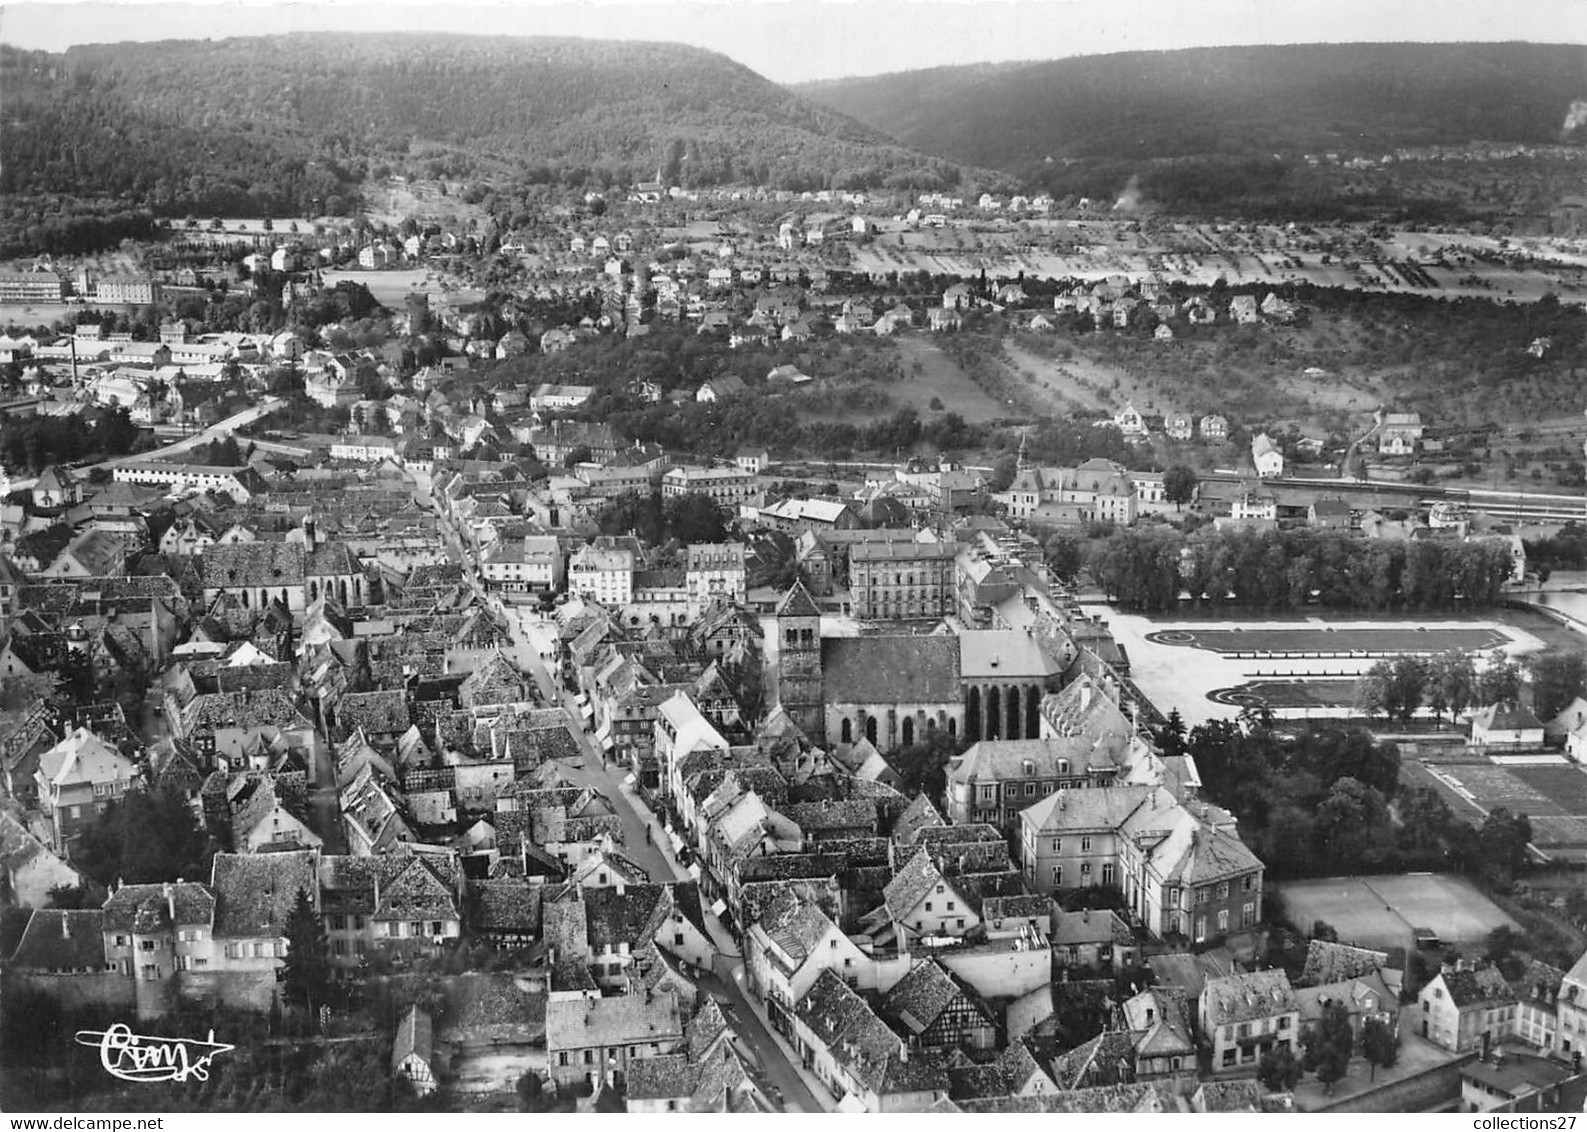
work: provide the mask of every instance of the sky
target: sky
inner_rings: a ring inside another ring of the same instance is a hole
[[[209,38],[300,31],[431,31],[676,41],[719,51],[775,81],[787,83],[968,63],[1053,58],[1131,50],[1274,43],[1522,40],[1536,42],[1587,44],[1587,0],[963,0],[463,0],[393,0],[379,5],[350,0],[292,3],[275,0],[200,0],[189,4],[136,0],[31,0],[0,7],[0,43],[57,51],[76,43]]]

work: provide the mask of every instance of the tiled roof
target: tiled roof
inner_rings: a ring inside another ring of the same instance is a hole
[[[110,896],[103,907],[105,929],[112,932],[153,931],[174,926],[209,926],[216,920],[216,899],[204,885],[192,882],[181,882],[169,884],[148,884],[122,885]]]
[[[1185,1055],[1193,1056],[1195,1049],[1189,1005],[1185,992],[1177,988],[1154,986],[1125,1001],[1123,1008],[1126,1021],[1133,1034],[1138,1057]]]
[[[1467,1007],[1512,1000],[1514,995],[1496,966],[1487,966],[1474,971],[1467,970],[1447,973],[1442,976],[1450,997],[1457,1008],[1463,1009]]]
[[[1162,1095],[1152,1084],[1123,1084],[1078,1089],[1020,1097],[1005,1097],[974,1100],[968,1099],[957,1102],[961,1111],[968,1114],[1019,1113],[1067,1113],[1086,1114],[1109,1113],[1156,1113],[1172,1110],[1165,1109]]]
[[[452,921],[460,918],[455,889],[440,876],[427,855],[414,854],[398,870],[384,879],[378,891],[379,901],[373,913],[374,919],[384,921]]]
[[[918,1035],[930,1027],[962,991],[935,959],[926,959],[915,964],[886,995],[881,1005],[882,1013],[898,1020],[914,1035]]]
[[[183,733],[187,736],[223,728],[256,728],[273,727],[285,730],[310,729],[314,724],[279,687],[258,690],[197,696],[182,709],[181,716]]]
[[[902,812],[896,820],[891,833],[892,840],[901,847],[907,848],[913,844],[919,831],[926,828],[939,828],[945,826],[946,822],[931,801],[927,794],[923,793],[915,798]]]
[[[943,876],[924,849],[918,849],[900,868],[884,890],[884,903],[893,920],[900,920],[913,910],[939,884],[944,882]]]
[[[1079,776],[1094,768],[1117,767],[1124,745],[1107,742],[1078,743],[1060,739],[981,740],[951,761],[948,772],[955,782],[1000,782],[1022,778],[1047,778],[1060,776],[1060,760],[1067,765],[1066,775]],[[1037,803],[1038,806],[1069,793],[1089,795],[1098,791],[1060,791]],[[1064,799],[1060,804],[1067,806],[1074,804],[1074,799]]]
[[[1208,979],[1202,991],[1203,1013],[1208,1025],[1215,1026],[1266,1018],[1298,1010],[1298,1004],[1286,974],[1281,970],[1268,970]]]
[[[967,630],[959,635],[962,674],[966,678],[1002,679],[1007,680],[1057,676],[1062,670],[1059,660],[1043,647],[1045,637],[1019,629],[995,630]]]
[[[210,886],[215,894],[215,915],[214,934],[216,938],[284,937],[289,916],[300,892],[306,892],[313,898],[317,892],[316,854],[308,851],[248,855],[217,854],[213,862]]]
[[[525,989],[511,972],[492,972],[450,976],[442,980],[444,1003],[436,1021],[443,1041],[538,1042],[544,1034],[547,998],[543,992]]]
[[[982,913],[984,919],[991,920],[1006,918],[1022,918],[1046,916],[1050,913],[1052,904],[1051,897],[1037,894],[989,897],[983,902]]]
[[[688,1055],[680,1053],[637,1059],[628,1064],[626,1075],[626,1096],[631,1100],[683,1099],[693,1094],[697,1082],[698,1068]]]
[[[433,1024],[430,1014],[415,1004],[404,1015],[398,1025],[393,1045],[392,1064],[394,1069],[410,1056],[417,1056],[427,1064],[433,1056]]]
[[[74,910],[36,909],[32,913],[9,963],[12,968],[41,971],[103,971],[106,964],[104,940],[105,914],[101,909]]]
[[[822,640],[823,685],[828,703],[880,704],[885,703],[915,704],[956,703],[960,700],[959,644],[956,637],[949,635],[926,636],[895,634]]]
[[[1298,988],[1294,992],[1303,1023],[1309,1020],[1321,1020],[1326,1006],[1332,1002],[1342,1002],[1352,1014],[1398,1010],[1398,998],[1376,971],[1370,974],[1312,987]]]
[[[1299,981],[1303,985],[1317,985],[1331,983],[1372,973],[1387,965],[1388,959],[1387,953],[1316,939],[1309,941],[1305,965]]]
[[[1053,910],[1051,922],[1051,941],[1054,946],[1063,946],[1085,944],[1131,944],[1135,941],[1126,923],[1112,910],[1084,910],[1069,912]]]
[[[203,554],[194,558],[201,585],[207,589],[221,589],[235,587],[267,588],[301,586],[305,576],[305,553],[301,543],[263,541],[230,545],[217,545],[206,548]]]
[[[349,735],[359,728],[370,734],[394,733],[399,735],[407,731],[411,723],[405,692],[399,688],[371,692],[346,694],[337,702],[335,710],[338,731],[343,735]]]
[[[554,1055],[557,1051],[601,1047],[605,1048],[638,1043],[658,1043],[664,1046],[682,1041],[683,1027],[677,1001],[670,993],[552,1001],[548,1003],[546,1017],[546,1042],[548,1052]]]
[[[820,617],[820,610],[802,583],[797,580],[776,607],[775,615],[780,618],[785,617]]]
[[[765,911],[761,918],[761,927],[778,947],[789,956],[796,970],[811,956],[820,942],[836,925],[815,903],[805,901],[789,893]]]
[[[1107,1030],[1058,1058],[1053,1064],[1053,1079],[1060,1089],[1073,1089],[1129,1083],[1134,1074],[1135,1047],[1130,1032],[1121,1030]]]
[[[860,829],[874,834],[877,827],[876,807],[870,800],[858,800],[793,803],[780,807],[779,812],[792,821],[807,835],[826,830],[843,830]]]

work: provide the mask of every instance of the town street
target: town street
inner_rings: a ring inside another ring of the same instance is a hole
[[[506,622],[512,640],[502,652],[533,680],[546,705],[561,704],[571,717],[580,753],[559,763],[560,774],[571,784],[594,789],[609,801],[621,824],[623,851],[645,870],[652,882],[690,881],[697,878],[676,859],[663,825],[632,788],[629,767],[605,759],[585,725],[574,696],[562,686],[554,669],[557,646],[557,623],[542,616],[538,603],[511,605],[484,588],[474,561],[458,531],[434,503],[430,483],[412,473],[416,498],[434,508],[450,555],[464,567],[465,577],[478,599]],[[700,973],[700,986],[716,998],[736,1030],[760,1062],[763,1081],[787,1112],[823,1112],[833,1108],[827,1093],[773,1030],[745,987],[746,974],[738,943],[716,915],[704,908],[705,923],[719,952],[715,971]]]

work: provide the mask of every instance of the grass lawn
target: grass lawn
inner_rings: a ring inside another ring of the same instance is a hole
[[[1355,679],[1331,679],[1303,680],[1259,680],[1234,688],[1217,689],[1210,694],[1214,701],[1237,706],[1258,702],[1275,709],[1350,707],[1357,702],[1359,681]]]
[[[977,423],[1016,415],[1016,410],[997,401],[972,382],[952,358],[945,354],[927,339],[916,335],[896,339],[906,379],[884,387],[896,403],[914,406],[923,420],[930,420],[937,411],[930,408],[932,397],[940,398],[943,412],[956,412],[968,422]],[[922,367],[917,374],[913,368],[916,362]],[[882,415],[889,415],[897,409],[890,408]]]
[[[1374,652],[1430,652],[1454,649],[1492,649],[1508,643],[1502,634],[1488,628],[1428,628],[1424,627],[1335,629],[1311,628],[1206,630],[1183,628],[1152,633],[1149,638],[1153,643],[1196,648],[1221,653],[1338,653],[1359,651]]]

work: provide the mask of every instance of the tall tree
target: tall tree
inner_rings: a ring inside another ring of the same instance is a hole
[[[1531,657],[1527,664],[1533,691],[1533,709],[1539,718],[1547,720],[1556,716],[1575,699],[1587,693],[1587,653],[1549,651]]]
[[[1199,480],[1194,470],[1183,464],[1177,464],[1167,469],[1164,475],[1164,488],[1165,498],[1176,505],[1177,511],[1194,499]]]
[[[295,903],[287,919],[286,930],[288,949],[282,973],[283,995],[288,1003],[311,1011],[326,1002],[330,984],[330,964],[328,952],[328,939],[323,921],[306,889],[300,889]]]
[[[1490,657],[1487,665],[1478,676],[1474,702],[1484,706],[1514,704],[1518,699],[1522,682],[1522,671],[1520,665],[1501,651],[1496,650]]]
[[[1430,700],[1435,697],[1455,718],[1471,705],[1476,692],[1477,677],[1474,662],[1470,654],[1462,651],[1447,651],[1433,658],[1431,676],[1436,692],[1430,694]]]
[[[1348,1010],[1342,1002],[1330,1001],[1324,1006],[1322,1018],[1306,1045],[1303,1061],[1304,1068],[1316,1074],[1317,1078],[1325,1087],[1325,1092],[1330,1093],[1334,1083],[1345,1076],[1353,1049],[1354,1035],[1350,1025]]]
[[[1361,1037],[1362,1052],[1371,1065],[1371,1078],[1375,1083],[1375,1072],[1378,1067],[1389,1068],[1396,1062],[1398,1053],[1398,1043],[1394,1033],[1386,1024],[1375,1018],[1365,1020],[1362,1028]]]
[[[1528,846],[1532,838],[1532,830],[1529,819],[1525,814],[1514,814],[1505,807],[1497,807],[1489,813],[1477,836],[1478,866],[1495,879],[1507,883],[1529,864]]]
[[[1073,537],[1065,534],[1055,534],[1045,542],[1043,549],[1045,560],[1048,566],[1059,579],[1068,582],[1076,577],[1084,561],[1084,551],[1082,543]]]
[[[1288,1044],[1277,1046],[1262,1055],[1258,1065],[1257,1076],[1262,1085],[1271,1092],[1286,1092],[1292,1090],[1298,1081],[1302,1071],[1301,1063],[1294,1055]]]
[[[116,882],[148,883],[209,875],[214,846],[196,824],[191,808],[179,793],[163,791],[135,791],[110,804],[100,817],[84,830],[74,859],[88,876],[107,887]]]

